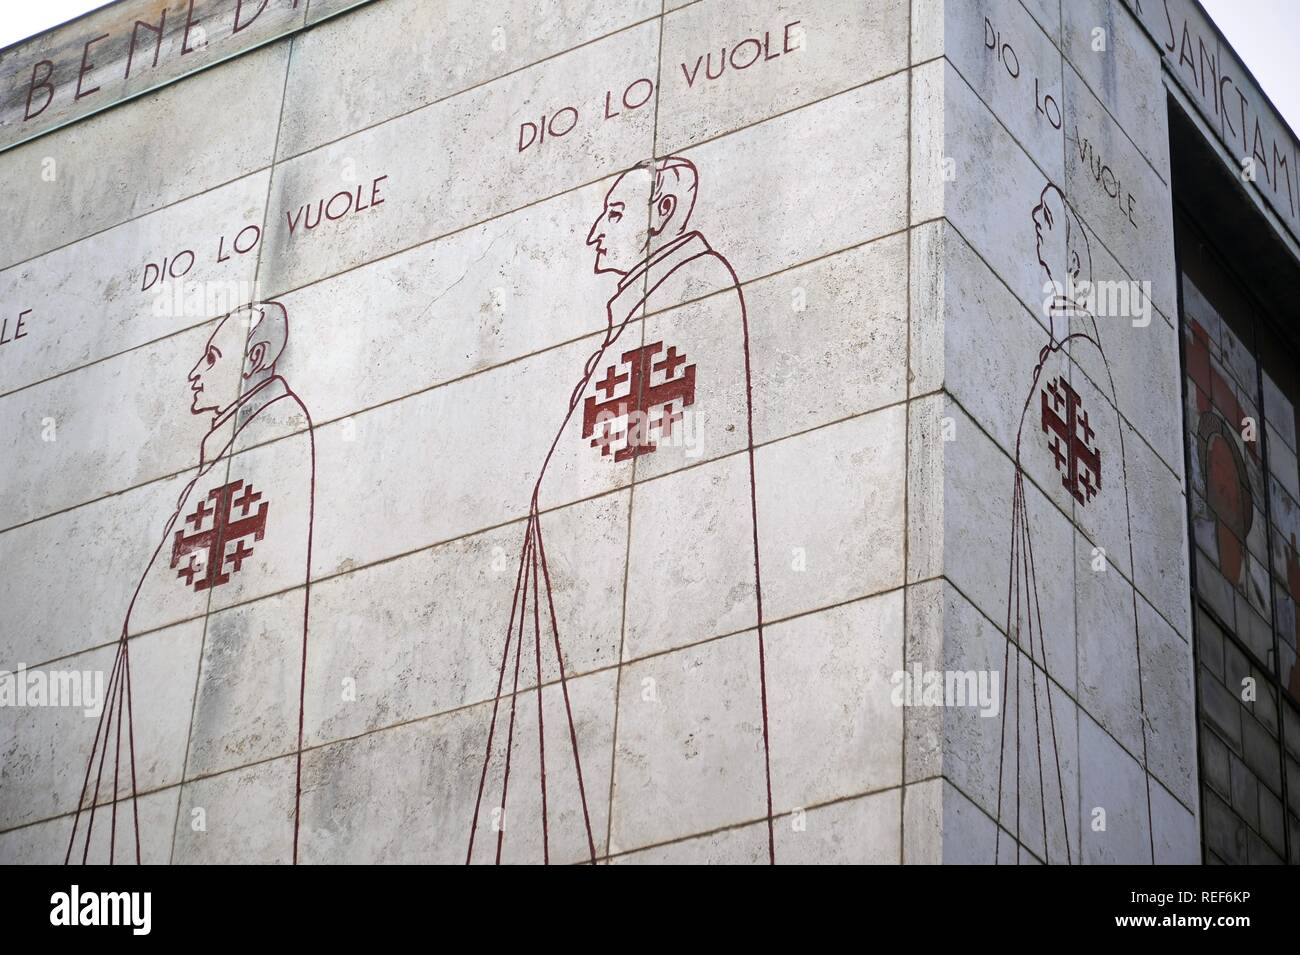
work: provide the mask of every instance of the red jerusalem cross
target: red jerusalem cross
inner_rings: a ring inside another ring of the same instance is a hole
[[[650,439],[649,430],[658,427],[660,437],[671,436],[673,426],[682,420],[682,409],[694,404],[696,365],[685,366],[680,376],[674,377],[686,360],[672,345],[659,361],[653,358],[663,347],[663,341],[659,341],[625,353],[620,358],[629,370],[619,374],[615,365],[609,366],[604,377],[596,386],[606,399],[598,402],[596,396],[589,396],[584,403],[582,437],[591,439],[591,447],[599,447],[602,455],[609,455],[613,445],[626,438],[625,444],[614,452],[614,461],[621,461],[656,450],[656,444]],[[660,408],[660,415],[651,422],[650,411]],[[653,383],[654,373],[662,374],[658,384]],[[615,426],[618,419],[626,419],[622,426]]]
[[[246,547],[243,538],[250,537],[259,542],[264,536],[268,503],[262,501],[255,514],[249,517],[249,510],[262,499],[262,494],[254,491],[241,480],[230,483],[212,490],[185,522],[194,528],[194,532],[187,535],[183,529],[175,532],[170,567],[175,569],[182,558],[189,556],[187,562],[176,574],[197,592],[229,582],[231,573],[240,571],[244,560],[252,555],[252,547]],[[227,554],[227,546],[234,543],[234,548]],[[237,519],[234,513],[236,507],[241,512]],[[203,527],[210,517],[210,526]]]
[[[1089,423],[1087,412],[1081,410],[1079,396],[1061,376],[1047,385],[1041,394],[1042,430],[1051,435],[1048,447],[1053,454],[1056,470],[1065,471],[1061,482],[1079,503],[1086,505],[1099,491],[1102,483],[1100,451],[1090,446],[1095,434]]]

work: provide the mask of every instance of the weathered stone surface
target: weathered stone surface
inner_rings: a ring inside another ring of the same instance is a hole
[[[0,147],[6,147],[117,104],[294,31],[304,23],[308,4],[290,0],[262,3],[255,9],[236,0],[197,0],[180,8],[162,0],[130,0],[102,6],[68,23],[5,49],[0,65]],[[318,0],[314,6],[340,8],[350,0]]]
[[[1092,864],[1150,864],[1152,860],[1151,826],[1146,808],[1147,782],[1140,765],[1123,751],[1103,729],[1085,716],[1081,716],[1079,725],[1081,789],[1081,818],[1083,861]],[[1097,826],[1104,821],[1104,829]]]
[[[431,5],[423,0],[390,0],[369,4],[297,37],[287,81],[278,155],[287,158],[396,117],[658,15],[659,5],[650,0],[611,5],[597,2],[554,4],[537,17],[506,2],[469,0]],[[348,0],[313,0],[307,17],[313,23],[349,5]],[[419,43],[393,43],[393,36],[419,37]]]
[[[87,787],[82,805],[88,809],[95,801],[95,785],[100,784],[95,826],[104,825],[114,793],[113,775],[117,775],[117,791],[124,797],[131,792],[130,754],[134,750],[137,792],[144,793],[174,785],[181,779],[203,627],[201,622],[190,622],[131,640],[132,686],[159,687],[149,698],[147,712],[141,699],[133,746],[125,735],[118,746],[116,734],[111,739],[104,771],[91,774],[88,787],[84,760],[67,760],[66,750],[89,753],[100,727],[100,713],[113,717],[108,729],[113,732],[119,717],[105,705],[110,691],[116,644],[73,655],[43,669],[87,676],[83,692],[92,691],[96,706],[6,706],[0,710],[0,739],[3,744],[3,797],[0,801],[0,828],[7,829],[76,810],[83,786]],[[82,837],[77,844],[81,849],[90,814],[85,813],[79,824]],[[72,819],[68,817],[63,835],[65,851],[72,828]],[[119,814],[131,809],[128,802],[118,805]]]
[[[1138,635],[1142,672],[1142,694],[1148,768],[1186,807],[1195,806],[1197,785],[1192,647],[1157,614],[1146,600],[1138,599]]]
[[[317,0],[269,5],[256,25],[179,59],[171,13],[158,67],[109,84],[123,64],[121,30],[93,50],[105,104],[257,38],[265,46],[0,153],[8,225],[0,246],[0,667],[107,672],[124,629],[133,655],[138,801],[118,777],[119,809],[139,802],[144,862],[287,862],[297,862],[936,863],[1192,862],[1207,858],[1271,862],[1285,847],[1275,695],[1239,702],[1240,680],[1263,676],[1208,619],[1197,622],[1201,672],[1193,675],[1186,472],[1204,500],[1200,461],[1186,461],[1166,105],[1157,23],[1120,3],[742,0],[619,4]],[[62,860],[95,724],[71,706],[0,707],[0,860]],[[1267,379],[1263,403],[1279,513],[1300,488],[1285,381]],[[76,38],[65,29],[5,53],[0,74],[48,48],[61,65],[48,125],[81,111],[67,84]],[[1251,388],[1256,369],[1199,290],[1184,282],[1183,297],[1239,386]],[[1202,554],[1197,583],[1223,620],[1253,620],[1257,651],[1272,632]],[[92,16],[116,24],[148,5],[126,0]],[[20,100],[0,86],[0,144]],[[1201,551],[1215,552],[1214,528],[1202,515],[1194,528]],[[1051,283],[1099,283],[1089,303]],[[222,504],[236,480],[263,496]],[[98,820],[89,855],[107,855]],[[1263,116],[1261,136],[1291,142]]]
[[[971,3],[944,4],[945,53],[959,74],[1051,180],[1061,182],[1065,164],[1060,127],[1062,116],[1061,53],[1034,20],[1031,11],[1016,0],[981,0]]]
[[[850,4],[785,0],[776,4],[759,0],[735,0],[723,4],[695,3],[664,18],[661,86],[656,152],[669,153],[827,97],[897,71],[905,66],[908,18],[906,0],[873,0]]]
[[[144,96],[130,105],[132,136],[121,136],[120,113],[103,113],[0,154],[0,177],[9,189],[21,190],[21,200],[6,201],[9,225],[0,239],[0,267],[7,267],[264,168],[271,161],[288,44],[282,42],[237,58],[224,66]],[[201,125],[188,119],[195,115],[206,117]],[[158,146],[166,138],[167,149]]]
[[[1169,182],[1166,93],[1160,78],[1159,55],[1135,18],[1120,4],[1107,3],[1102,0],[1084,0],[1061,5],[1062,29],[1061,43],[1069,62],[1137,146],[1162,180]]]

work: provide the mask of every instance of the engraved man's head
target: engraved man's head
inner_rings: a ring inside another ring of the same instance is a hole
[[[211,413],[215,419],[237,402],[240,396],[271,376],[287,341],[287,312],[277,301],[249,304],[232,312],[222,318],[206,343],[202,354],[188,374],[192,397],[191,414]]]
[[[1068,316],[1088,311],[1088,299],[1091,293],[1092,267],[1088,238],[1081,222],[1069,207],[1061,190],[1049,182],[1041,193],[1039,202],[1032,211],[1036,242],[1036,253],[1044,285],[1045,318],[1059,317],[1067,324],[1058,331],[1054,321],[1052,331],[1054,339],[1068,334]]]
[[[1057,283],[1063,287],[1071,283],[1091,280],[1091,264],[1086,235],[1074,215],[1070,210],[1060,189],[1048,182],[1032,212],[1035,228],[1037,257],[1046,281]]]
[[[668,157],[654,162],[642,164],[620,175],[606,195],[602,210],[589,231],[585,244],[595,249],[594,269],[597,273],[610,272],[626,275],[642,263],[658,248],[685,233],[695,202],[698,179],[696,167],[688,160],[678,157]]]

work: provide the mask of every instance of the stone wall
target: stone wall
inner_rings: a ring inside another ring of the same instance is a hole
[[[9,226],[0,237],[0,468],[0,668],[98,685],[108,705],[0,707],[0,860],[167,862],[1198,862],[1200,853],[1180,361],[1166,98],[1160,42],[1126,5],[1095,0],[636,0],[632,2],[277,2],[236,38],[240,12],[211,0],[209,41],[184,79],[185,3],[122,3],[3,54],[0,171]],[[160,66],[144,79],[121,75],[134,17],[155,23],[167,8]],[[100,80],[102,103],[75,98],[84,42],[105,31]],[[57,82],[44,118],[24,120],[34,60],[49,55]]]
[[[909,418],[923,390],[909,378],[911,20],[906,0],[841,3],[692,2],[493,4],[381,0],[317,23],[194,75],[0,153],[11,224],[0,244],[5,309],[24,315],[23,336],[2,350],[6,496],[0,506],[0,619],[8,668],[101,672],[110,704],[100,720],[68,707],[5,709],[0,851],[8,862],[132,856],[135,817],[144,862],[212,862],[493,861],[901,861],[905,856],[903,711],[890,701],[891,676],[903,666]],[[649,416],[619,439],[620,421],[585,421],[619,404]],[[199,536],[222,522],[234,528],[219,549]],[[649,240],[653,266],[639,272],[635,252]]]
[[[929,342],[912,373],[944,388],[913,414],[913,439],[927,443],[930,519],[911,574],[922,579],[942,569],[943,580],[918,585],[909,609],[909,656],[929,669],[1004,671],[1005,707],[996,720],[951,707],[909,724],[909,742],[925,755],[908,761],[908,773],[943,775],[926,785],[929,817],[942,819],[944,861],[1015,860],[1063,862],[1194,862],[1200,859],[1177,319],[1165,98],[1158,51],[1122,5],[1090,1],[1064,4],[989,0],[945,4],[923,23],[922,41],[946,57],[925,62],[915,71],[914,164],[948,173],[912,196],[923,220],[942,211],[944,220],[917,227],[912,243],[932,282],[913,294],[914,337]]]

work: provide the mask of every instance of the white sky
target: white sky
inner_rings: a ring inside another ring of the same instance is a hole
[[[105,5],[109,0],[0,0],[4,7],[3,16],[0,16],[0,48],[42,32],[86,12]]]
[[[1293,131],[1300,132],[1300,45],[1300,3],[1295,0],[1201,0],[1202,4],[1240,57],[1250,70]]]
[[[1294,131],[1300,129],[1300,0],[1200,0]],[[33,35],[104,4],[107,0],[0,0],[5,8],[0,21],[0,48]]]

